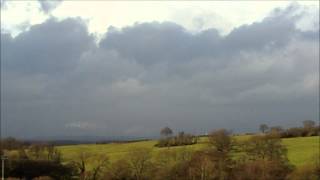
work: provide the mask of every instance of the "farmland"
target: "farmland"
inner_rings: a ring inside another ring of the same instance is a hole
[[[135,148],[148,148],[152,149],[152,153],[153,157],[162,152],[169,149],[165,148],[160,148],[153,146],[158,142],[155,140],[150,140],[146,141],[127,143],[121,143],[99,144],[90,144],[63,146],[57,147],[62,153],[64,163],[65,162],[69,162],[78,158],[78,155],[82,152],[87,152],[90,156],[89,160],[89,168],[90,166],[90,162],[94,163],[97,157],[108,156],[110,163],[123,157],[131,150]],[[317,157],[319,157],[319,136],[315,136],[313,137],[307,137],[285,138],[282,139],[282,143],[284,144],[288,151],[288,158],[291,163],[296,166],[300,166],[306,163],[311,163],[316,161]],[[197,144],[193,145],[174,147],[170,147],[169,151],[174,151],[184,149],[194,151],[199,150],[205,148],[208,144],[208,140],[206,137],[202,137]],[[235,136],[235,140],[238,142],[243,142],[251,136]]]

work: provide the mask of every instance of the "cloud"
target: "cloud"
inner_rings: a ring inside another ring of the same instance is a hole
[[[59,22],[53,18],[40,25],[35,25],[31,27],[29,31],[21,34],[15,38],[13,40],[11,49],[4,50],[4,53],[11,57],[7,57],[11,61],[4,61],[8,63],[8,68],[13,69],[21,73],[56,73],[65,72],[66,69],[74,67],[74,63],[80,58],[81,53],[87,49],[93,39],[87,33],[85,25],[78,20],[72,20],[70,19]],[[18,49],[20,53],[14,53]]]
[[[53,10],[58,6],[61,4],[62,0],[39,0],[40,6],[43,12],[47,14],[51,12]]]
[[[241,26],[224,36],[220,35],[217,29],[209,29],[195,33],[191,33],[178,24],[170,22],[137,23],[121,29],[111,28],[97,45],[93,36],[88,33],[86,24],[80,19],[72,18],[60,21],[52,18],[41,24],[32,26],[29,31],[24,32],[13,38],[7,34],[1,33],[1,58],[3,62],[2,91],[3,118],[8,122],[8,135],[33,137],[40,134],[55,135],[69,135],[73,133],[81,133],[80,129],[86,129],[85,133],[95,135],[112,136],[124,134],[128,135],[149,136],[157,134],[161,127],[168,125],[174,129],[202,133],[214,128],[224,127],[238,131],[250,131],[256,129],[261,122],[273,125],[295,125],[304,119],[318,120],[319,64],[319,41],[313,37],[319,37],[319,32],[313,29],[301,31],[295,24],[305,12],[303,11],[297,16],[294,8],[290,7],[283,10],[274,12],[260,22]]]
[[[82,122],[76,121],[78,122],[71,122],[66,124],[65,127],[68,128],[85,129],[85,130],[92,129],[90,130],[95,129],[97,128],[95,124],[92,122]]]
[[[112,91],[114,91],[116,93],[120,93],[122,95],[126,94],[129,95],[133,95],[140,94],[146,91],[146,87],[143,86],[138,80],[129,78],[123,81],[116,82],[112,84]]]
[[[0,0],[1,9],[4,8],[6,8],[6,0]]]

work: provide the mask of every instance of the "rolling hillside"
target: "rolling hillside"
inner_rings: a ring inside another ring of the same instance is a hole
[[[158,148],[154,146],[157,142],[156,140],[149,140],[151,141],[146,141],[127,143],[120,143],[102,144],[94,145],[96,144],[82,145],[78,145],[62,146],[58,147],[62,153],[64,162],[68,162],[78,158],[78,154],[81,152],[86,152],[90,157],[89,161],[93,163],[96,159],[95,158],[102,156],[100,155],[108,156],[109,160],[112,161],[116,160],[126,155],[126,153],[130,151],[130,149],[135,148],[143,147],[152,149],[153,156],[168,148]],[[289,160],[292,164],[296,166],[300,166],[306,163],[315,162],[317,158],[315,157],[319,157],[319,136],[314,137],[308,137],[286,138],[282,139],[284,144],[288,150],[288,156]],[[207,138],[203,137],[197,144],[193,145],[176,147],[170,147],[170,151],[182,149],[193,150],[201,149],[207,146]],[[249,136],[235,136],[235,139],[239,142],[243,141],[249,138]]]

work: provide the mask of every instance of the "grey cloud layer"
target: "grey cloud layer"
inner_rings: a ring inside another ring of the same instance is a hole
[[[94,38],[88,34],[86,26],[80,19],[69,19],[61,21],[51,19],[42,24],[33,26],[30,30],[12,39],[9,34],[1,34],[2,82],[2,103],[3,117],[7,122],[7,134],[16,136],[59,135],[142,135],[146,136],[156,134],[161,126],[169,125],[176,129],[197,132],[204,132],[210,129],[224,127],[238,131],[254,130],[261,123],[280,125],[295,125],[300,121],[306,119],[318,120],[319,62],[319,30],[301,32],[294,26],[299,17],[291,15],[294,8],[290,7],[284,10],[275,12],[260,22],[239,27],[226,36],[220,36],[217,30],[211,29],[196,34],[192,34],[179,25],[170,22],[162,23],[155,22],[138,24],[122,29],[109,28],[108,32],[97,46],[94,42]]]

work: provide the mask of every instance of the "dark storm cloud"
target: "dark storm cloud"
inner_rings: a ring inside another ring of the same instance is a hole
[[[274,13],[273,15],[266,18],[261,22],[257,22],[249,25],[244,25],[235,29],[224,38],[219,35],[217,30],[213,29],[208,30],[195,35],[191,34],[177,24],[171,23],[144,23],[122,29],[120,31],[112,30],[107,33],[105,38],[100,42],[100,46],[107,49],[114,49],[118,51],[122,54],[128,57],[134,57],[140,63],[146,65],[165,62],[175,63],[176,61],[183,62],[188,61],[194,57],[205,56],[213,57],[237,55],[241,51],[256,51],[268,47],[277,48],[287,44],[290,39],[296,33],[294,17],[288,16],[282,13]],[[144,48],[148,46],[148,51]]]
[[[192,36],[184,29],[180,26],[176,24],[172,23],[159,23],[155,22],[153,23],[149,23],[137,24],[134,26],[125,28],[119,31],[111,29],[107,35],[106,39],[101,41],[100,46],[106,49],[113,49],[118,51],[123,55],[127,57],[133,57],[138,62],[146,65],[150,65],[156,63],[175,60],[178,61],[184,61],[187,59],[188,55],[187,51],[191,45],[192,39],[191,41]]]
[[[60,73],[65,72],[71,68],[74,68],[81,55],[92,43],[92,37],[88,36],[88,34],[85,25],[79,21],[69,19],[61,22],[51,19],[42,24],[32,26],[29,31],[23,33],[13,39],[9,39],[12,45],[9,49],[3,51],[5,55],[9,56],[5,58],[11,61],[4,61],[10,70],[22,73]],[[15,53],[18,49],[20,53]],[[3,40],[8,41],[7,38]],[[5,45],[4,48],[8,48]]]
[[[122,29],[109,28],[108,32],[97,46],[94,42],[94,38],[88,34],[85,24],[79,19],[69,19],[61,21],[51,19],[42,24],[36,25],[14,38],[7,34],[1,34],[1,47],[3,91],[3,117],[8,123],[8,134],[20,136],[53,135],[81,135],[85,134],[98,135],[155,135],[162,126],[170,125],[175,129],[197,132],[203,132],[211,129],[224,127],[238,131],[255,130],[260,123],[275,125],[296,125],[300,121],[306,119],[318,120],[318,75],[319,41],[313,37],[319,37],[319,30],[303,31],[296,29],[297,15],[292,16],[293,7],[281,11],[277,10],[260,22],[239,27],[226,36],[221,36],[214,28],[195,34],[190,33],[178,24],[168,22],[164,23],[157,22],[136,24]]]

